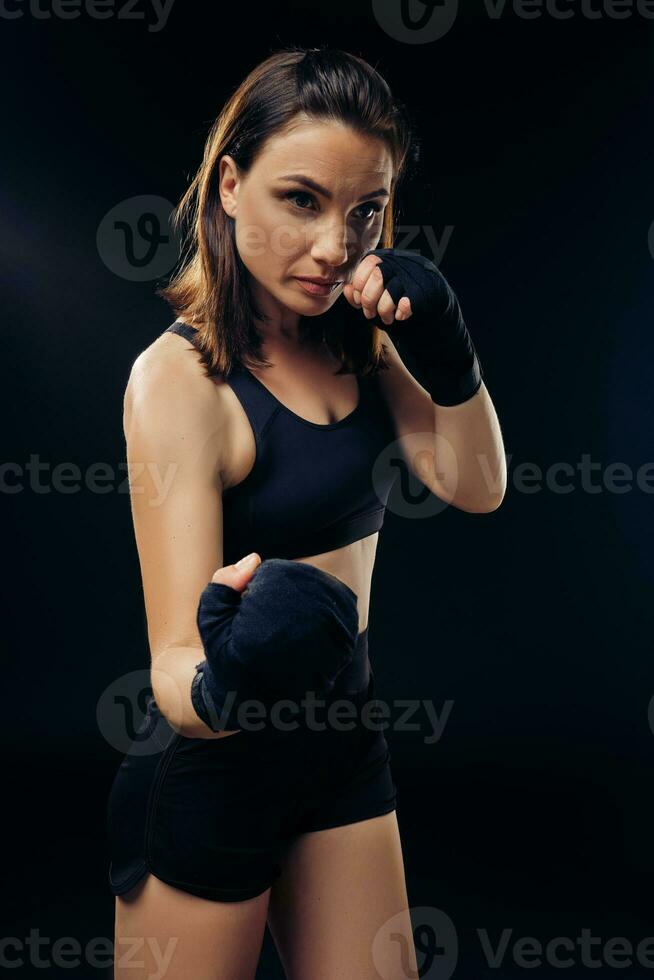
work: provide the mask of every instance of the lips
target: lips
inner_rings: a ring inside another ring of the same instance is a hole
[[[319,285],[326,286],[334,285],[342,281],[341,280],[333,279],[325,279],[306,277],[294,277],[306,282],[311,282]]]
[[[322,296],[327,296],[340,284],[340,280],[326,281],[305,279],[300,277],[294,277],[302,289],[307,293],[311,295]]]

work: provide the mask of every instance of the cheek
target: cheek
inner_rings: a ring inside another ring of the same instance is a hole
[[[270,273],[271,268],[282,269],[304,254],[310,245],[310,236],[307,222],[289,213],[288,209],[275,202],[265,201],[255,206],[250,206],[243,214],[240,229],[237,221],[237,245],[244,261],[247,259],[251,265],[267,266]],[[242,249],[247,249],[247,255],[243,255]]]
[[[348,232],[348,240],[351,252],[358,252],[362,253],[376,246],[382,234],[382,227],[381,222],[377,222],[373,225],[362,228],[351,228]]]
[[[236,244],[242,261],[251,272],[263,271],[266,265],[275,257],[271,255],[271,242],[274,237],[274,225],[269,221],[266,213],[254,208],[242,209],[239,212],[236,223],[235,232]]]
[[[306,253],[310,245],[310,239],[307,231],[303,223],[292,219],[284,218],[276,224],[269,241],[269,246],[273,260],[279,265],[290,265],[300,256]]]

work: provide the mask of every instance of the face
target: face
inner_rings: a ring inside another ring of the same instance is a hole
[[[248,271],[253,295],[261,310],[270,318],[262,331],[295,336],[300,316],[318,316],[334,304],[365,251],[376,247],[381,236],[384,211],[389,199],[393,171],[391,153],[383,141],[359,135],[342,123],[299,117],[285,133],[269,138],[248,174],[242,174],[229,154],[220,160],[220,193],[224,209],[235,221],[235,238],[240,257]],[[337,279],[337,286],[311,291],[310,284],[301,285],[297,277]]]

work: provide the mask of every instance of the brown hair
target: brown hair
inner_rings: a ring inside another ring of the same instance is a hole
[[[288,47],[277,51],[254,68],[227,101],[210,130],[199,169],[173,213],[173,226],[190,225],[185,240],[186,257],[168,285],[155,291],[171,305],[175,314],[198,329],[197,343],[208,374],[228,375],[235,360],[267,364],[260,352],[261,340],[252,318],[264,319],[255,305],[247,283],[247,272],[236,247],[234,221],[224,210],[219,193],[219,161],[224,154],[231,155],[243,173],[249,170],[267,138],[283,130],[298,113],[343,121],[359,133],[385,140],[391,153],[394,170],[379,247],[393,247],[395,193],[411,150],[417,158],[417,144],[413,143],[409,116],[405,106],[393,97],[387,83],[367,61],[340,49]],[[342,295],[328,312],[318,317],[300,318],[300,329],[310,333],[319,329],[329,350],[343,363],[341,369],[367,374],[385,364],[380,331],[355,310]],[[357,317],[353,330],[352,313]]]

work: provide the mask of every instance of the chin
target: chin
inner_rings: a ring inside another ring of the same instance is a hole
[[[312,297],[308,294],[304,295],[299,295],[294,289],[292,292],[293,301],[280,300],[288,309],[301,315],[307,317],[314,317],[322,315],[333,306],[342,293],[342,284],[328,295],[321,297]]]

